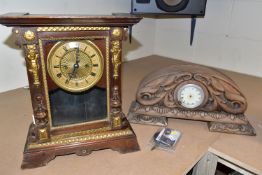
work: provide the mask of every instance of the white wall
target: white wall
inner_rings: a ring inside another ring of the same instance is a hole
[[[207,9],[205,18],[198,19],[197,22],[193,46],[189,46],[190,28],[190,19],[144,19],[133,28],[133,41],[131,45],[127,42],[124,45],[123,53],[125,60],[131,60],[150,55],[155,54],[183,60],[244,73],[262,77],[262,19],[262,0],[207,0]],[[46,0],[42,1],[30,0],[25,1],[17,0],[0,0],[0,13],[15,12],[46,13],[90,14],[110,14],[113,12],[123,12],[128,13],[130,10],[130,0],[57,0]],[[27,79],[22,52],[13,45],[13,38],[10,37],[11,29],[0,25],[0,92],[6,91],[27,85]]]
[[[118,12],[121,13],[130,13],[130,0],[56,0],[45,0],[41,1],[35,0],[28,0],[24,1],[20,0],[0,0],[0,13],[2,14],[10,12],[29,12],[33,14],[39,13],[48,14],[98,14],[96,15],[105,14],[109,14]],[[0,92],[1,92],[25,86],[28,84],[23,55],[22,51],[17,48],[14,44],[14,38],[11,37],[11,29],[0,25]],[[124,52],[125,60],[128,60],[150,55],[153,53],[154,45],[154,38],[155,20],[151,19],[145,19],[133,28],[133,42],[130,46],[129,42],[124,44]]]
[[[169,57],[211,66],[235,71],[262,77],[262,18],[262,0],[207,0],[207,9],[205,18],[199,19],[197,21],[193,46],[189,46],[190,34],[190,19],[157,19],[156,23],[155,54],[161,55]]]

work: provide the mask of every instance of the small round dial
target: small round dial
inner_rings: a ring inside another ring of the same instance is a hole
[[[192,109],[198,107],[204,102],[205,96],[204,91],[201,86],[194,84],[186,84],[182,86],[178,89],[177,95],[177,99],[182,106],[186,108]]]
[[[103,58],[101,53],[98,47],[93,43],[89,41],[70,41],[68,42],[60,42],[55,45],[51,50],[48,56],[47,61],[48,59],[47,66],[48,72],[51,78],[57,85],[63,89],[73,92],[80,92],[89,89],[97,83],[101,77],[103,72]]]

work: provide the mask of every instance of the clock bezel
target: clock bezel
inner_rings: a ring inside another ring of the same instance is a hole
[[[176,102],[178,106],[183,108],[187,110],[193,110],[200,109],[207,103],[208,97],[208,92],[205,86],[202,84],[196,81],[192,80],[191,81],[187,81],[182,83],[177,86],[174,92],[174,97]],[[179,97],[179,93],[184,86],[188,86],[186,85],[190,85],[199,86],[203,91],[203,96],[204,94],[203,100],[201,104],[193,108],[189,108],[182,105],[180,101],[178,95]]]
[[[67,91],[72,92],[82,92],[87,90],[93,87],[101,78],[103,74],[104,68],[104,59],[103,54],[102,54],[100,49],[98,48],[96,44],[89,40],[70,40],[66,41],[60,41],[58,42],[52,47],[47,56],[47,67],[48,73],[53,82],[59,87]],[[71,43],[69,42],[80,42],[90,46],[99,54],[99,61],[101,65],[100,69],[97,72],[98,74],[93,81],[84,87],[78,88],[68,86],[63,83],[57,79],[52,70],[55,69],[52,67],[51,60],[53,58],[56,50],[67,43]]]

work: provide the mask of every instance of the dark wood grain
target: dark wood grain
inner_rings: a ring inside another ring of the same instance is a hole
[[[75,25],[95,26],[126,27],[137,23],[143,18],[134,16],[128,14],[124,15],[118,15],[116,14],[112,16],[110,15],[106,16],[84,15],[65,15],[61,14],[47,15],[36,14],[22,13],[6,13],[8,14],[1,15],[0,18],[0,23],[6,26],[54,26],[67,25],[71,26],[72,25],[77,26]]]

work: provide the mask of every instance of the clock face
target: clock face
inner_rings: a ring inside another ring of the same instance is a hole
[[[103,58],[100,50],[95,44],[90,41],[73,41],[63,42],[63,41],[58,43],[53,47],[48,55],[47,62],[47,66],[48,72],[52,80],[60,87],[65,90],[73,92],[80,92],[88,89],[95,85],[100,79],[102,75],[103,71]]]
[[[177,99],[182,106],[186,108],[192,109],[198,107],[202,104],[203,104],[205,97],[204,91],[201,86],[194,84],[186,84],[182,86],[178,89],[177,95]]]

